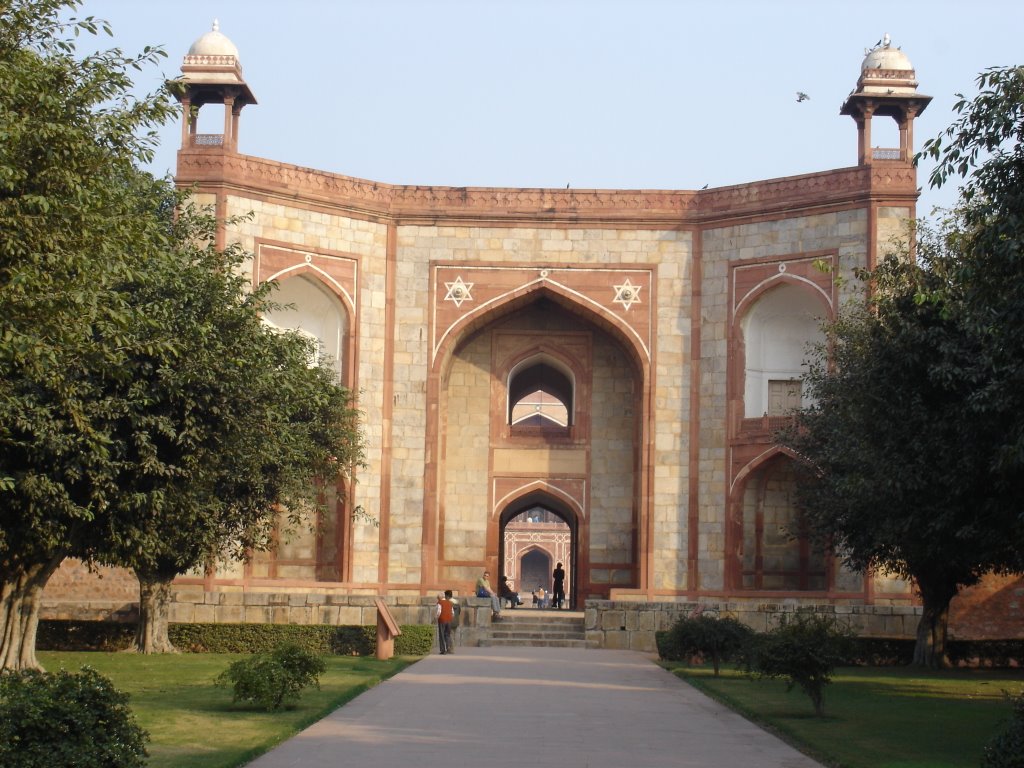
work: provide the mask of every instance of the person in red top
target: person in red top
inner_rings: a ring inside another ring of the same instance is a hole
[[[455,607],[452,598],[453,594],[452,590],[446,590],[443,597],[438,597],[436,612],[436,619],[438,627],[438,636],[441,655],[454,653],[452,639],[452,625],[455,613]]]

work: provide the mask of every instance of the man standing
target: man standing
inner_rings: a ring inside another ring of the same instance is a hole
[[[436,611],[436,619],[438,627],[438,636],[440,655],[453,654],[452,628],[455,612],[454,604],[452,600],[453,593],[450,589],[445,591],[443,598],[438,599]]]
[[[553,605],[556,609],[560,609],[565,598],[564,587],[565,571],[561,562],[559,562],[556,568],[553,572]]]

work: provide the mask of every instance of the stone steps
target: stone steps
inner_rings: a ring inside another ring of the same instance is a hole
[[[584,616],[582,612],[520,609],[502,611],[501,620],[492,624],[488,631],[479,641],[479,646],[517,646],[587,648],[598,648],[597,641],[587,641],[584,623]]]

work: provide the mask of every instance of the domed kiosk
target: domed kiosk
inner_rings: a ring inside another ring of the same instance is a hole
[[[914,118],[923,112],[932,98],[917,93],[918,82],[911,62],[898,46],[893,48],[889,34],[885,34],[879,44],[866,52],[856,89],[850,94],[841,109],[841,114],[853,116],[858,126],[858,165],[869,165],[877,161],[896,161],[907,163],[912,161],[913,144],[912,129]],[[900,148],[878,148],[873,150],[871,146],[871,118],[876,115],[892,117],[898,125],[900,133]]]
[[[237,48],[232,41],[219,30],[219,22],[214,20],[211,31],[204,34],[193,43],[183,61],[182,76],[185,91],[178,95],[184,110],[182,148],[222,147],[231,151],[237,151],[239,113],[246,104],[258,103],[243,77]],[[199,110],[204,104],[221,103],[225,109],[223,134],[199,134],[197,130]]]

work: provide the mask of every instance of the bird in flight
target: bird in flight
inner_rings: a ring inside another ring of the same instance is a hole
[[[801,91],[796,91],[796,99],[798,103],[805,101],[810,99],[809,95]]]

